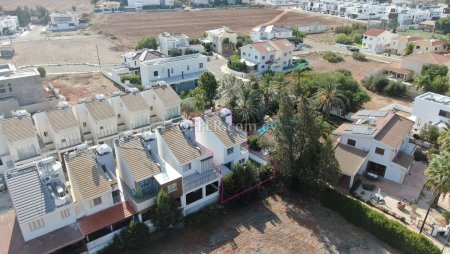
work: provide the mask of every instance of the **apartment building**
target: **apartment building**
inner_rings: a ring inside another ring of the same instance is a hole
[[[405,54],[405,50],[407,49],[408,44],[413,44],[417,41],[423,40],[421,39],[423,38],[412,36],[399,36],[397,37],[392,39],[392,43],[390,48],[391,52],[391,53],[403,56]]]
[[[174,56],[178,54],[183,55],[191,54],[196,53],[200,53],[204,51],[204,47],[199,44],[195,45],[190,45],[188,36],[182,33],[170,33],[166,32],[158,35],[159,45],[159,51],[163,54],[167,56]]]
[[[270,26],[264,26],[253,28],[250,32],[250,36],[252,41],[271,40],[275,38],[282,39],[288,39],[293,37],[292,32],[292,30],[286,27],[280,27],[272,25],[268,25]]]
[[[234,46],[237,42],[238,34],[234,32],[231,28],[225,26],[220,28],[206,31],[207,35],[205,39],[202,40],[202,44],[206,46],[208,44],[211,50],[221,55],[227,56],[232,54],[234,51]]]
[[[276,72],[289,70],[293,68],[292,64],[292,60],[294,45],[286,39],[274,39],[274,40],[259,42],[255,42],[241,47],[241,61],[243,61],[254,71],[261,74],[267,71],[271,71]]]
[[[399,35],[382,29],[375,28],[372,28],[368,30],[363,34],[362,47],[363,49],[369,52],[376,53],[376,54],[383,53],[388,50],[390,50],[390,46],[392,42],[392,38],[393,39]]]
[[[312,23],[306,24],[302,24],[298,26],[298,30],[303,33],[308,34],[313,34],[322,33],[328,30],[328,26],[326,24],[318,22],[314,22]]]
[[[348,179],[349,188],[353,185],[354,179],[360,175],[371,173],[397,183],[402,183],[410,168],[416,146],[409,141],[414,122],[389,111],[360,110],[352,116],[354,123],[345,123],[338,127],[332,134],[338,136],[338,143],[335,147],[335,153],[341,169],[341,173]]]
[[[159,82],[152,87],[148,89],[144,89],[141,93],[145,99],[149,106],[151,114],[151,123],[161,122],[181,117],[181,99],[172,87],[163,82]]]
[[[118,137],[119,129],[117,117],[112,106],[111,106],[106,98],[103,94],[98,94],[94,100],[88,102],[82,101],[72,107],[81,129],[83,140],[93,140],[95,144],[106,143],[112,147],[113,141]]]
[[[185,215],[195,212],[209,204],[219,201],[219,188],[221,176],[217,167],[215,167],[213,160],[213,153],[195,141],[194,132],[194,127],[192,121],[186,120],[179,125],[171,126],[162,126],[155,131],[158,149],[160,156],[170,165],[183,176],[183,181],[181,201],[181,207],[183,207]]]
[[[78,16],[76,12],[68,12],[66,13],[54,13],[50,14],[50,19],[49,30],[54,31],[69,30],[73,30],[78,28]]]
[[[174,5],[174,1],[172,0],[128,0],[128,7],[134,8],[138,10],[142,10],[142,9],[147,7],[150,8],[155,7],[168,8],[172,8]]]
[[[19,24],[18,17],[16,16],[3,16],[1,17],[0,18],[0,36],[7,36],[16,34],[19,30]]]
[[[0,64],[0,114],[8,114],[23,107],[45,102],[46,98],[44,88],[41,82],[41,78],[37,69],[31,68],[16,70],[15,66],[10,64]]]
[[[226,175],[230,170],[234,169],[237,164],[243,164],[247,162],[250,152],[241,145],[248,140],[246,133],[238,129],[232,125],[232,116],[230,110],[222,109],[221,111],[217,112],[208,113],[194,119],[195,141],[210,151],[214,154],[213,159],[214,164],[218,166],[222,175]]]
[[[415,119],[415,127],[422,128],[425,124],[429,123],[439,127],[441,129],[446,128],[446,123],[450,123],[450,97],[444,95],[436,94],[431,92],[427,92],[415,98],[412,109],[412,114]]]
[[[140,68],[142,85],[147,86],[156,84],[157,81],[163,81],[170,85],[178,92],[188,90],[195,88],[197,82],[201,74],[207,70],[207,57],[201,54],[190,54],[192,55],[187,55],[143,61],[140,64]]]
[[[114,145],[117,162],[117,170],[125,196],[137,211],[144,212],[156,204],[156,198],[159,191],[164,190],[175,200],[181,204],[180,199],[183,191],[182,184],[182,175],[163,160],[158,155],[156,140],[156,135],[152,132],[145,132],[140,135],[126,135],[115,141]]]

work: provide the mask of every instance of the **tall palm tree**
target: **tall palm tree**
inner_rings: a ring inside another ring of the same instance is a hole
[[[450,193],[450,152],[445,152],[440,155],[436,155],[431,161],[429,167],[426,169],[425,174],[427,177],[426,186],[431,189],[435,192],[436,197],[435,201],[437,201],[440,195],[445,195]]]
[[[268,111],[267,110],[271,101],[275,96],[275,91],[273,81],[273,75],[269,73],[265,73],[261,78],[260,85],[259,87],[264,106],[264,110]]]
[[[244,85],[242,80],[231,74],[227,74],[221,79],[219,88],[221,96],[221,100],[223,98],[225,101],[225,105],[232,108],[234,103],[236,99],[237,93]]]
[[[341,91],[336,88],[336,85],[332,84],[327,84],[324,86],[319,88],[314,97],[316,107],[320,110],[325,117],[328,118],[331,111],[333,107],[338,108],[345,110],[346,106],[348,103],[348,99]]]
[[[445,129],[441,131],[438,140],[438,144],[440,145],[440,149],[445,152],[449,152],[450,154],[450,123],[446,123],[446,125]]]
[[[236,106],[235,110],[235,114],[242,124],[244,124],[247,129],[247,125],[251,123],[256,123],[260,121],[261,117],[261,110],[260,101],[256,93],[247,83],[239,92],[237,96]]]

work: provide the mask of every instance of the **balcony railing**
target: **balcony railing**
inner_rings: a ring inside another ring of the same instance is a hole
[[[184,192],[188,192],[207,183],[220,178],[220,175],[216,173],[213,169],[211,169],[207,171],[202,173],[196,173],[188,176],[183,179],[184,185]]]

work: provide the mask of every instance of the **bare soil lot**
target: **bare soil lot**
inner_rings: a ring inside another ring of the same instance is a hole
[[[216,220],[202,225],[190,226],[165,239],[152,248],[152,252],[159,253],[286,253],[300,253],[304,254],[315,253],[399,253],[360,228],[354,226],[333,212],[311,201],[306,201],[299,197],[285,198],[276,195],[245,206],[241,210],[222,216]],[[147,249],[140,253],[148,253]]]
[[[307,59],[314,71],[324,72],[333,71],[337,69],[346,69],[351,71],[354,78],[359,82],[363,79],[365,75],[369,73],[380,69],[387,65],[387,64],[380,62],[370,60],[366,62],[362,62],[354,60],[351,56],[347,55],[341,54],[345,60],[344,62],[336,63],[330,63],[322,58],[324,53],[323,51],[319,53],[313,53],[301,55],[301,57]],[[411,106],[411,100],[409,99],[397,98],[389,97],[367,91],[371,97],[373,99],[365,104],[364,103],[364,108],[371,109],[379,109],[394,103]]]
[[[8,63],[12,62],[18,66],[30,65],[53,64],[82,63],[98,64],[96,45],[98,45],[100,60],[102,64],[120,63],[122,60],[120,56],[121,52],[117,52],[118,48],[111,40],[99,35],[91,35],[93,36],[87,37],[59,38],[55,37],[39,40],[20,41],[14,42],[15,54],[12,60],[10,59],[0,59],[0,63]]]
[[[93,73],[91,74],[75,74],[53,75],[49,75],[43,80],[43,84],[48,85],[46,84],[51,83],[55,88],[59,89],[60,94],[66,97],[67,101],[72,105],[77,103],[79,99],[84,98],[90,98],[97,94],[101,93],[107,96],[111,96],[113,92],[118,90],[111,81],[99,73]]]
[[[2,0],[0,3],[6,10],[14,10],[18,6],[23,6],[34,7],[37,5],[41,5],[46,7],[47,9],[60,12],[72,11],[72,6],[76,6],[77,12],[81,13],[85,12],[87,13],[92,11],[92,7],[89,0]]]
[[[134,47],[139,39],[149,35],[156,36],[163,32],[181,32],[193,37],[199,37],[204,31],[221,27],[226,25],[241,34],[248,34],[250,30],[256,26],[267,23],[274,23],[278,25],[298,25],[302,23],[311,23],[317,21],[333,26],[348,22],[340,19],[319,16],[309,13],[303,13],[287,11],[284,15],[282,10],[270,9],[265,9],[226,9],[204,10],[181,11],[148,12],[138,13],[125,13],[110,15],[104,15],[96,14],[94,18],[94,24],[91,29],[98,31],[106,32],[118,37],[119,41],[130,48]]]

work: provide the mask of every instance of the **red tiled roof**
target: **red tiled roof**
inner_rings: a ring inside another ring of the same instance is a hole
[[[275,39],[273,40],[253,43],[252,45],[255,49],[261,53],[266,53],[277,50],[286,51],[292,50],[294,49],[294,45],[286,39]]]
[[[271,40],[270,43],[276,47],[284,51],[286,51],[294,49],[294,45],[286,39],[279,39],[277,40]]]
[[[393,71],[391,72],[402,74],[408,76],[412,75],[414,73],[410,70],[405,68],[402,68],[400,63],[398,62],[392,62],[392,63],[385,67],[384,66],[384,70],[389,71]]]
[[[334,150],[336,158],[339,164],[341,173],[350,176],[356,175],[358,171],[367,157],[368,153],[351,146],[339,143],[338,143]]]
[[[393,148],[399,148],[406,136],[407,137],[414,125],[414,122],[410,120],[395,114],[384,126],[376,135],[375,139]]]
[[[374,37],[378,36],[384,32],[385,32],[385,30],[377,28],[372,28],[368,30],[364,33],[364,35],[371,36],[376,36]]]
[[[442,64],[450,62],[450,57],[445,56],[445,55],[434,53],[421,53],[417,54],[413,54],[408,56],[403,57],[403,60],[407,60],[420,62],[428,64]]]
[[[89,216],[84,217],[79,220],[79,224],[82,232],[84,235],[88,235],[99,230],[117,222],[121,221],[134,215],[136,212],[132,206],[126,201],[109,208]]]
[[[422,40],[422,38],[421,37],[413,36],[399,36],[393,39],[394,40],[402,41],[406,42],[410,42]]]

